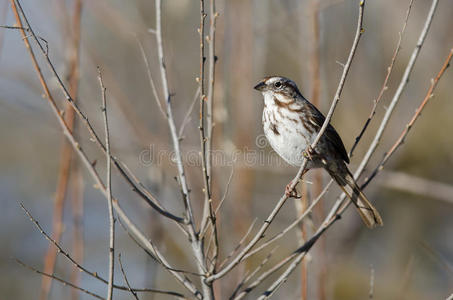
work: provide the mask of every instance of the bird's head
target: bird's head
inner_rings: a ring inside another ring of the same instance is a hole
[[[295,97],[301,95],[298,89],[296,84],[291,80],[287,78],[278,76],[269,76],[261,80],[254,88],[264,94],[266,93],[279,94],[283,96],[291,97]]]

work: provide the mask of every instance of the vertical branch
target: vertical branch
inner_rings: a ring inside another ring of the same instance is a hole
[[[215,4],[215,0],[210,0],[210,8],[209,15],[210,19],[209,36],[207,36],[208,46],[208,58],[209,62],[208,77],[208,86],[207,107],[206,122],[207,132],[206,136],[207,140],[206,150],[207,154],[207,163],[206,165],[209,182],[211,185],[212,175],[212,158],[211,154],[212,146],[212,135],[214,123],[213,122],[214,91],[215,81],[215,68],[217,60],[217,57],[215,53],[215,42],[216,24],[216,20],[219,15],[216,11]]]
[[[109,265],[108,288],[108,292],[107,299],[111,300],[113,296],[114,270],[114,261],[115,221],[114,217],[112,200],[111,181],[111,165],[110,142],[106,100],[106,89],[103,83],[101,71],[98,66],[98,78],[101,90],[102,102],[102,107],[101,109],[103,114],[105,131],[106,159],[107,168],[106,181],[107,198],[108,202],[109,224]]]
[[[213,232],[213,252],[210,267],[210,274],[214,271],[217,262],[218,252],[218,233],[216,223],[216,218],[213,207],[212,200],[211,180],[212,172],[212,158],[211,154],[212,144],[212,131],[213,127],[212,116],[215,68],[215,21],[217,14],[215,11],[215,0],[210,0],[210,32],[206,39],[209,44],[209,53],[208,96],[205,95],[205,62],[206,58],[204,54],[205,42],[204,44],[205,21],[206,15],[204,6],[204,0],[200,0],[200,26],[199,30],[200,38],[200,77],[198,78],[200,86],[200,123],[199,127],[202,152],[202,165],[205,199],[202,221],[200,228],[200,232],[204,232],[209,219]],[[207,127],[205,129],[205,120]]]
[[[199,84],[200,94],[200,102],[199,125],[201,147],[201,151],[202,169],[204,189],[203,189],[205,197],[204,210],[201,228],[200,231],[202,232],[204,228],[205,224],[205,220],[209,212],[208,211],[210,206],[209,202],[212,202],[209,180],[210,182],[209,176],[207,172],[207,157],[210,154],[206,152],[207,142],[207,138],[205,135],[205,130],[204,125],[206,116],[205,115],[205,103],[207,100],[205,93],[205,57],[204,52],[205,44],[204,39],[205,25],[205,21],[206,15],[204,5],[204,0],[200,0],[200,26],[198,29],[199,34],[200,58],[200,65],[199,76],[197,80]]]
[[[174,121],[170,98],[170,94],[168,86],[166,67],[164,57],[162,37],[161,16],[161,0],[155,0],[156,10],[156,36],[158,55],[161,77],[163,91],[165,100],[167,117],[174,149],[178,172],[179,184],[180,182],[186,213],[186,217],[190,225],[191,230],[194,235],[195,230],[192,210],[188,186],[186,180],[185,173],[180,148],[179,140]]]
[[[165,100],[167,112],[167,118],[174,149],[178,172],[178,177],[185,206],[186,213],[186,217],[188,220],[188,229],[190,237],[190,241],[199,273],[204,275],[208,273],[203,245],[203,241],[199,239],[199,236],[195,229],[194,219],[191,204],[189,190],[187,185],[180,147],[178,135],[174,121],[173,116],[168,85],[162,38],[161,16],[162,12],[161,5],[162,0],[155,0],[156,8],[156,37],[158,52],[159,63],[160,67],[162,84]],[[201,284],[203,292],[203,298],[208,300],[213,299],[213,294],[212,283],[208,282],[201,278]],[[203,6],[205,2],[201,2],[202,10],[202,19],[205,18]],[[202,101],[203,103],[205,97],[203,91],[200,91]],[[202,160],[206,157],[203,155]],[[201,144],[204,144],[203,139]],[[203,48],[205,46],[199,45]]]

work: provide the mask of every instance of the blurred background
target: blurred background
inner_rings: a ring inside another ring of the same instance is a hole
[[[217,0],[218,21],[216,53],[218,57],[214,101],[214,200],[217,204],[224,194],[231,174],[231,183],[218,219],[223,258],[232,250],[254,220],[261,224],[297,171],[279,159],[263,139],[261,126],[262,96],[251,88],[265,75],[282,75],[295,80],[304,95],[326,113],[334,94],[351,46],[357,21],[358,1],[272,0]],[[299,268],[273,299],[362,299],[368,298],[372,278],[375,299],[446,299],[453,291],[453,137],[451,133],[453,126],[453,73],[448,69],[431,100],[405,142],[365,192],[381,213],[386,226],[372,231],[366,229],[352,208],[325,235],[325,239],[315,246],[307,263]],[[17,30],[0,29],[0,231],[0,299],[69,299],[92,299],[56,282],[49,288],[39,275],[17,264],[16,257],[41,270],[52,263],[44,259],[50,245],[23,213],[18,203],[23,203],[48,233],[61,233],[61,245],[89,269],[107,277],[108,255],[108,215],[106,199],[93,187],[93,181],[79,161],[66,150],[62,132],[46,101],[31,61]],[[182,211],[167,125],[153,97],[140,47],[141,43],[149,60],[151,72],[160,88],[156,43],[152,30],[155,26],[154,1],[134,0],[127,1],[113,0],[21,0],[22,5],[36,33],[48,42],[50,57],[83,111],[102,135],[101,95],[95,67],[100,66],[107,90],[113,154],[121,158],[169,210],[178,214]],[[198,101],[190,111],[198,86],[196,81],[199,71],[199,2],[186,0],[163,1],[163,27],[165,55],[176,125],[184,124],[182,147],[197,218],[201,214],[202,184],[199,160]],[[332,121],[349,151],[363,125],[381,88],[405,18],[409,1],[367,1],[362,37],[339,105]],[[398,137],[422,100],[453,44],[453,2],[442,0],[439,4],[430,30],[410,80],[376,153],[365,172],[366,177]],[[157,215],[134,194],[115,171],[112,191],[129,215],[160,248],[176,266],[192,267],[193,257],[186,253],[187,243],[175,226]],[[354,154],[350,166],[353,171],[368,147],[398,84],[427,16],[431,1],[415,1],[390,81],[372,122]],[[133,286],[183,290],[170,275],[138,248],[121,227],[117,225],[117,252],[121,254],[127,275]],[[54,273],[104,296],[106,286],[77,271],[63,257],[57,256]],[[221,299],[227,298],[245,272],[263,261],[265,253],[253,257],[244,265],[235,269],[216,290]],[[75,117],[74,132],[99,171],[104,174],[105,157],[90,141],[86,129]],[[310,219],[304,223],[303,235],[310,236],[339,193],[338,187],[332,187]],[[277,233],[295,219],[299,204],[290,199],[270,229],[268,236]],[[271,262],[276,262],[296,248],[301,237],[300,230],[293,230],[282,240]],[[307,177],[309,198],[316,195],[319,181],[328,182],[328,174],[311,171]],[[0,7],[0,25],[15,25],[9,1],[1,0]],[[66,107],[63,96],[38,54],[52,92],[62,110]],[[166,296],[141,294],[139,299],[170,299]],[[116,291],[115,299],[130,299],[129,293]],[[116,280],[123,284],[117,267]]]

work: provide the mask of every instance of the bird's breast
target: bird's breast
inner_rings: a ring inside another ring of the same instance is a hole
[[[310,133],[305,128],[301,120],[301,113],[294,112],[286,108],[267,103],[263,112],[263,127],[265,135],[274,151],[278,153],[285,161],[292,165],[298,166],[302,164],[303,158],[303,151],[306,149],[312,138]]]

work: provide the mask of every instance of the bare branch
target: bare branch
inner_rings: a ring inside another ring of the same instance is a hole
[[[297,217],[297,219],[279,233],[274,236],[267,241],[262,244],[258,247],[248,253],[243,259],[244,260],[260,251],[266,247],[270,245],[284,236],[292,229],[296,227],[304,218],[312,212],[313,208],[317,205],[324,195],[328,190],[330,186],[333,182],[333,180],[331,180],[324,188],[324,189],[310,205],[301,215]]]
[[[401,48],[401,44],[402,40],[407,24],[410,13],[412,6],[414,0],[410,0],[409,7],[408,7],[403,27],[399,34],[399,38],[391,60],[391,62],[387,70],[387,74],[385,78],[381,89],[377,98],[373,101],[374,103],[371,111],[360,133],[355,139],[354,145],[351,148],[349,155],[351,158],[355,149],[369,125],[376,112],[377,106],[382,98],[384,93],[388,88],[387,84],[391,74],[398,54]]]
[[[234,172],[234,167],[231,167],[231,170],[229,178],[226,185],[224,193],[215,211],[216,216],[221,208],[227,196],[229,191],[229,187],[230,187]]]
[[[101,110],[103,115],[105,131],[106,158],[107,170],[106,179],[107,199],[108,203],[109,223],[109,270],[108,291],[107,300],[111,300],[113,296],[114,270],[114,255],[115,243],[114,245],[115,237],[115,220],[113,210],[112,200],[111,179],[111,170],[110,137],[109,130],[107,113],[106,94],[106,89],[104,85],[100,68],[98,66],[98,78],[101,90],[102,101],[102,105]]]
[[[172,140],[174,149],[178,172],[179,181],[181,185],[184,203],[188,220],[193,235],[195,230],[192,210],[188,185],[187,185],[180,147],[179,141],[173,116],[173,111],[172,111],[170,95],[167,78],[166,67],[164,59],[164,54],[162,38],[161,17],[161,0],[155,0],[156,10],[156,37],[158,54],[162,85],[167,111],[167,118]]]
[[[269,253],[266,257],[254,270],[244,277],[241,281],[237,286],[233,293],[230,297],[230,299],[235,299],[235,298],[237,294],[243,286],[265,266],[272,256],[278,247],[279,246],[277,246],[269,252]],[[250,290],[251,291],[253,288],[250,289]]]
[[[136,300],[140,300],[139,299],[136,292],[133,290],[132,289],[130,285],[124,270],[123,267],[121,259],[121,254],[120,252],[118,258],[121,271],[121,272],[123,276],[124,281],[125,281],[129,291],[133,296]]]
[[[219,15],[216,11],[215,4],[215,0],[210,0],[210,8],[209,17],[210,19],[209,36],[205,37],[208,43],[208,59],[209,63],[208,76],[208,92],[206,104],[207,104],[206,125],[207,129],[206,133],[207,143],[206,147],[207,159],[207,173],[209,176],[209,180],[211,180],[212,172],[212,158],[211,154],[212,148],[212,134],[214,125],[213,120],[214,93],[215,79],[215,68],[217,60],[217,57],[215,53],[216,29],[216,20]]]
[[[237,245],[227,256],[224,260],[219,266],[219,268],[222,268],[229,259],[240,249],[242,245],[245,241],[251,232],[254,227],[256,223],[257,219],[255,219],[251,224],[246,232]]]
[[[243,298],[247,295],[260,284],[270,276],[274,274],[282,267],[297,255],[293,253],[276,264],[271,268],[265,272],[263,273],[253,282],[238,295],[231,299],[238,300]]]
[[[434,95],[433,93],[440,79],[446,70],[449,66],[453,55],[453,47],[449,53],[441,68],[436,77],[432,81],[427,93],[424,99],[415,112],[413,116],[403,131],[400,136],[390,149],[384,156],[381,161],[369,177],[365,181],[365,182],[362,186],[366,186],[377,174],[382,169],[384,165],[394,153],[404,142],[406,137],[428,102]]]
[[[141,52],[143,60],[145,63],[147,74],[151,88],[154,97],[158,107],[165,119],[167,117],[162,106],[160,99],[157,92],[156,86],[153,79],[149,62],[142,43],[141,42],[138,38],[139,37],[135,36]]]
[[[61,247],[59,243],[58,243],[45,231],[43,229],[40,225],[27,209],[23,205],[22,203],[19,203],[21,207],[29,218],[30,220],[44,237],[57,248],[58,252],[62,254],[68,261],[72,263],[74,267],[81,271],[102,282],[108,285],[108,281],[103,278],[99,276],[97,272],[90,271],[86,268],[81,265],[76,261]],[[134,291],[139,292],[143,292],[166,293],[170,293],[167,291],[163,291],[154,289],[140,288],[133,288]],[[114,289],[127,290],[129,289],[126,286],[114,285]],[[176,296],[182,296],[181,294],[175,293]]]
[[[184,130],[190,119],[190,115],[192,112],[200,94],[200,87],[198,87],[193,99],[186,114],[185,115],[181,124],[178,135],[179,140],[182,140],[183,138]]]
[[[60,282],[64,285],[66,285],[83,292],[98,299],[102,299],[104,300],[106,299],[102,297],[85,289],[82,288],[62,279],[52,274],[48,274],[38,270],[24,263],[20,260],[16,258],[15,261],[24,267],[29,269],[37,273],[38,274],[51,278]]]
[[[290,275],[302,260],[308,252],[316,242],[322,235],[338,218],[334,218],[330,223],[325,226],[322,226],[312,238],[306,242],[290,256],[284,260],[285,263],[292,258],[294,258],[292,262],[288,267],[266,290],[261,296],[256,299],[262,300],[270,298],[281,285],[287,280]]]
[[[194,284],[185,276],[181,275],[179,270],[174,268],[170,265],[166,259],[152,243],[136,226],[128,217],[119,205],[117,201],[114,200],[113,203],[116,213],[117,211],[118,216],[124,223],[128,230],[142,246],[145,250],[147,252],[151,253],[164,268],[171,274],[186,288],[198,299],[202,299],[203,297]]]

